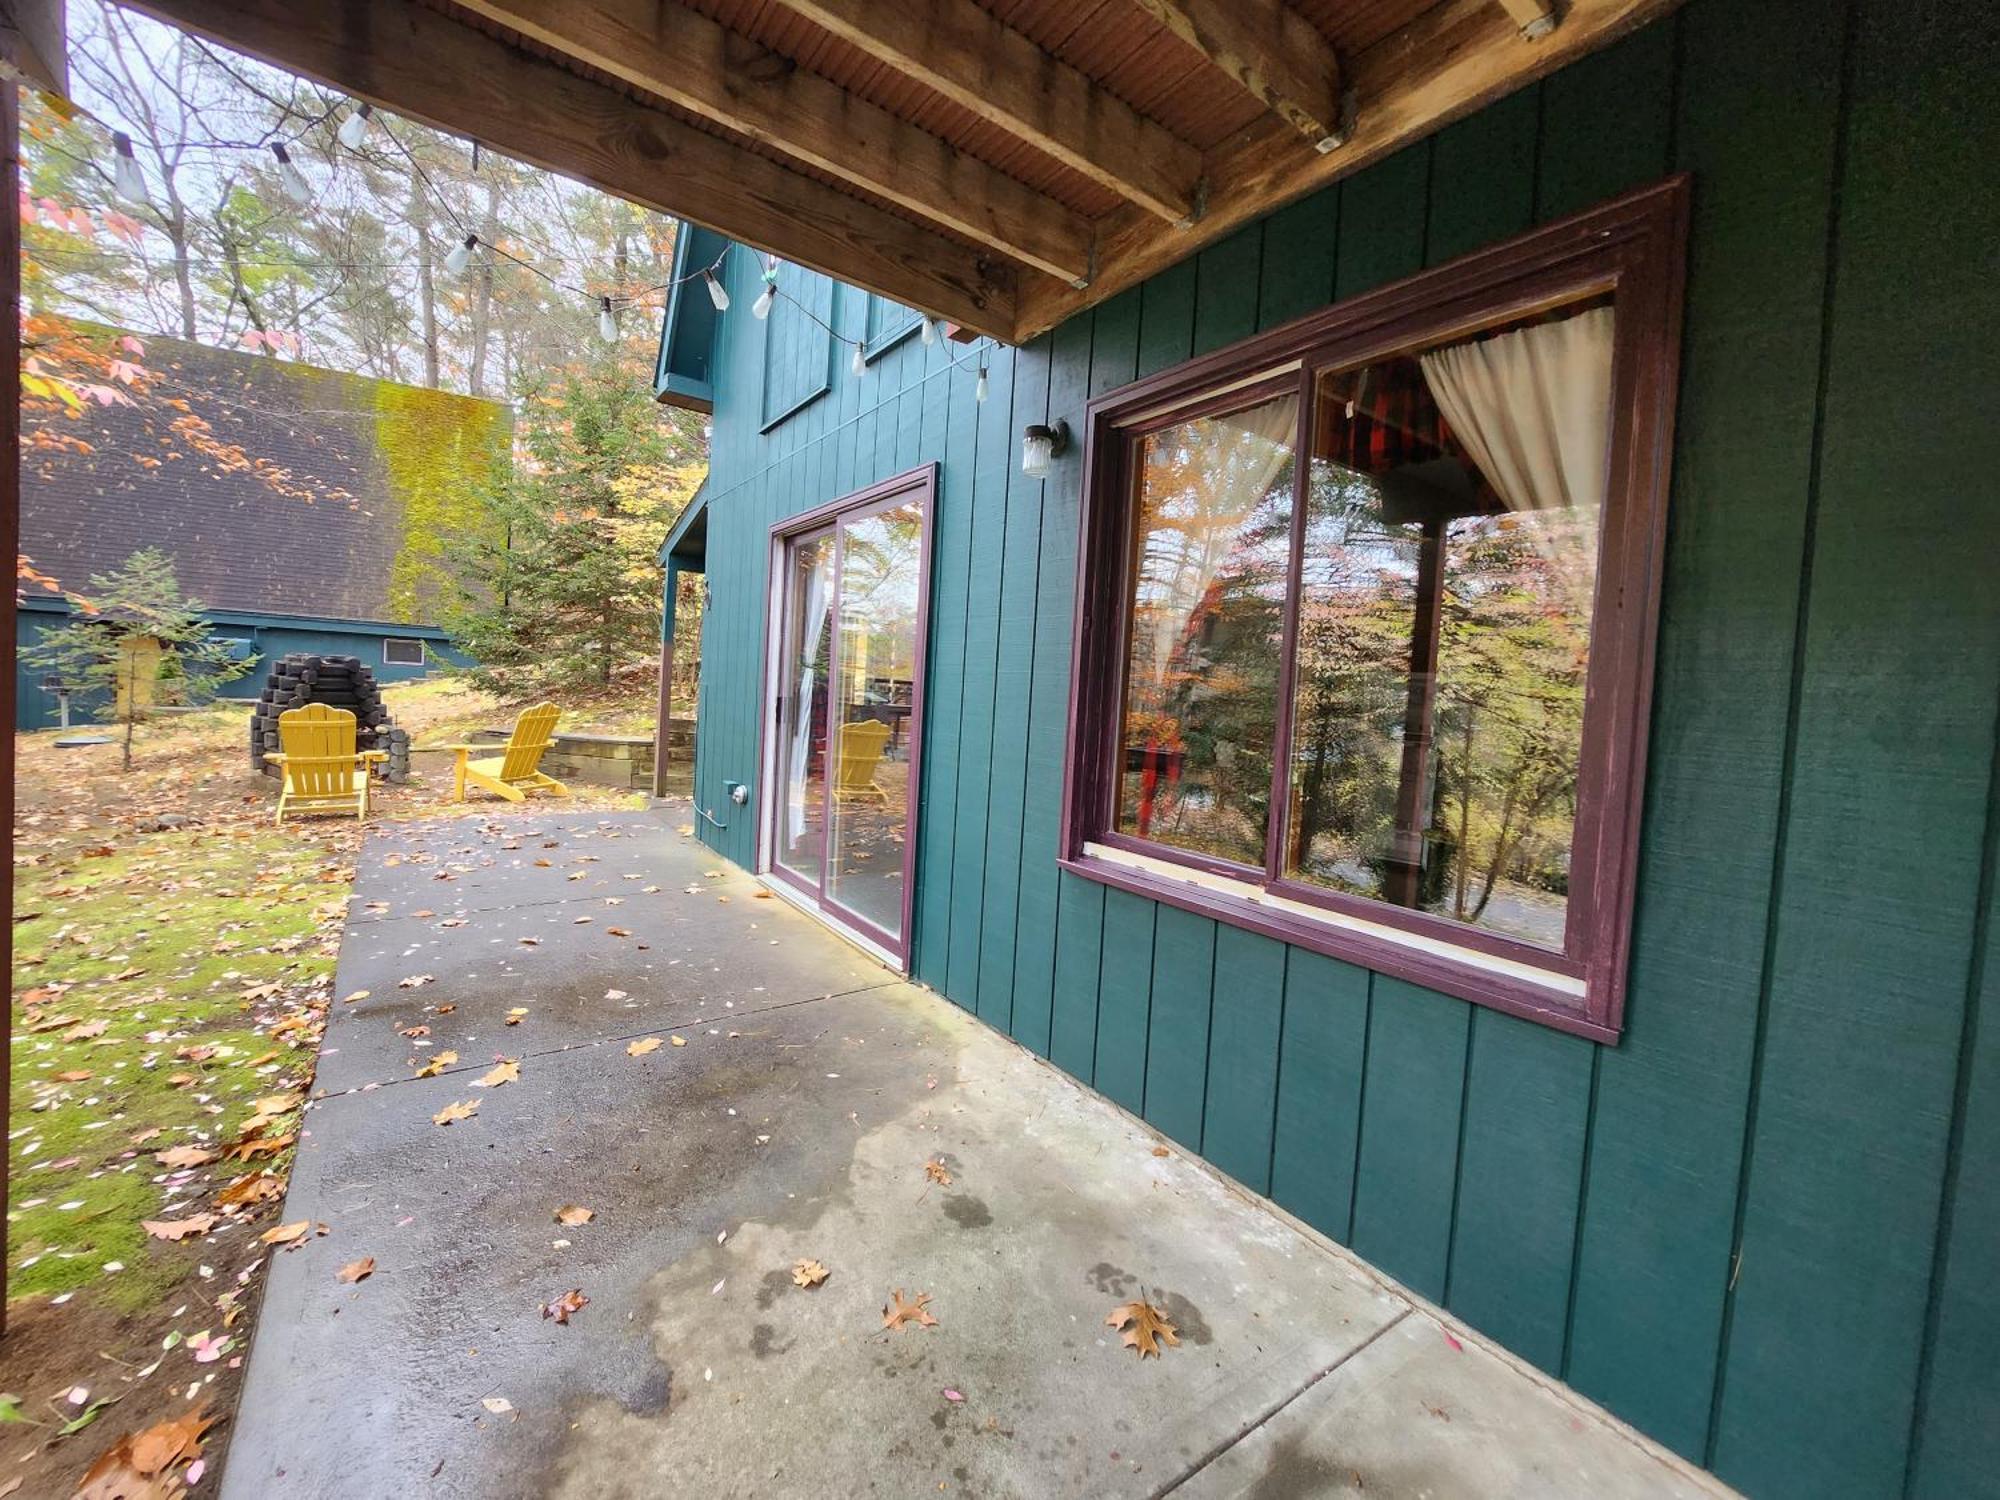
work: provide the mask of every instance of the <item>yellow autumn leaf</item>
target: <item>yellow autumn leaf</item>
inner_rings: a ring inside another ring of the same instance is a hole
[[[636,1057],[642,1056],[658,1049],[662,1044],[661,1039],[657,1037],[648,1037],[628,1043],[627,1050],[628,1056]]]
[[[453,1102],[433,1116],[433,1124],[440,1126],[448,1126],[455,1121],[471,1118],[477,1113],[478,1101],[471,1102]]]
[[[489,1072],[477,1080],[475,1086],[484,1087],[497,1087],[518,1080],[520,1076],[520,1068],[518,1059],[501,1058]]]

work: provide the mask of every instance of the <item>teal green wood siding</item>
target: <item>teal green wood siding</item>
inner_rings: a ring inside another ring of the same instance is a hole
[[[756,783],[769,524],[919,462],[939,462],[913,963],[915,976],[1667,1444],[1756,1494],[1961,1496],[2000,1489],[2000,1052],[1995,713],[2000,667],[1993,392],[2000,389],[1999,237],[2000,49],[1990,8],[1920,0],[1693,2],[1668,19],[1226,239],[1015,352],[902,339],[854,378],[836,347],[830,387],[763,432],[765,390],[806,390],[828,363],[808,340],[774,372],[758,324],[726,316],[718,343],[703,732],[696,782],[705,840],[749,864],[757,809],[730,805],[726,783]],[[1695,179],[1682,377],[1626,1035],[1604,1048],[1055,871],[1080,495],[1075,449],[1039,484],[1018,474],[1020,428],[1061,418],[1078,432],[1091,395],[1680,169]],[[867,299],[827,286],[817,293],[846,338],[870,333]],[[729,291],[747,308],[757,268],[733,255]]]

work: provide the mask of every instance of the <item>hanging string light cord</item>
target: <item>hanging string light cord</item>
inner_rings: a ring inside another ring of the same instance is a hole
[[[724,285],[724,270],[734,243],[726,243],[710,263],[663,282],[606,293],[567,280],[471,229],[409,146],[383,121],[378,129],[408,164],[429,199],[453,225],[460,239],[445,259],[448,271],[463,271],[473,250],[479,247],[542,280],[553,289],[598,302],[600,334],[608,341],[617,340],[616,309],[641,305],[645,299],[669,294],[695,281],[703,281],[718,314],[727,311],[731,302]],[[288,152],[341,111],[338,100],[316,114],[299,112],[290,102],[271,96],[197,39],[196,47],[237,84],[279,111],[279,123],[256,141],[203,141],[203,147],[273,153],[286,194],[303,206],[313,201],[310,187]],[[764,256],[761,271],[761,288],[753,312],[761,321],[776,301],[783,301],[838,342],[852,347],[851,370],[858,377],[866,373],[867,341],[847,335],[779,284],[777,258]],[[143,176],[125,169],[133,161],[128,135],[84,106],[63,99],[62,110],[88,119],[110,133],[120,161],[111,178],[119,191],[129,197],[144,190]],[[371,106],[356,102],[336,135],[343,148],[358,151],[374,113]],[[945,366],[952,371],[976,360],[978,365],[977,399],[983,403],[987,395],[987,354],[997,345],[983,337]],[[932,345],[938,333],[935,321],[919,310],[919,329],[924,345]],[[281,128],[296,118],[304,123],[294,132]],[[19,80],[20,74],[0,63],[0,72]]]

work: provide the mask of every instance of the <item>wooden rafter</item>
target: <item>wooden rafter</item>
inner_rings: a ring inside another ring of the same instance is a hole
[[[1444,0],[1417,20],[1347,60],[1344,79],[1354,96],[1352,133],[1343,147],[1326,155],[1300,152],[1292,127],[1273,118],[1239,135],[1209,155],[1207,209],[1191,235],[1161,235],[1156,221],[1127,209],[1099,221],[1097,274],[1087,295],[1040,278],[1022,284],[1015,338],[1023,340],[1053,327],[1088,305],[1137,284],[1262,214],[1326,185],[1673,10],[1681,0],[1568,0],[1560,26],[1537,43],[1525,43],[1512,17],[1492,0]]]
[[[462,5],[555,49],[893,202],[1076,287],[1088,284],[1092,231],[1089,222],[1020,182],[956,150],[944,141],[733,33],[688,7],[649,0],[459,0]]]
[[[923,82],[978,116],[1098,182],[1149,215],[1182,225],[1194,218],[1201,167],[1197,151],[1097,86],[1091,78],[1044,53],[1028,36],[1007,26],[972,0],[775,0],[780,5],[832,33],[900,73]]]
[[[1339,68],[1331,43],[1310,23],[1279,0],[1136,0],[1137,4],[1306,137],[1320,152],[1335,149],[1342,140]]]
[[[387,0],[142,0],[138,7],[172,23],[439,128],[472,134],[501,151],[659,210],[693,219],[729,236],[982,332],[1009,338],[1014,328],[1014,278],[980,250],[922,227],[816,179],[422,6]]]

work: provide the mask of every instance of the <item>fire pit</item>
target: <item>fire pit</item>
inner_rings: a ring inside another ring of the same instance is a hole
[[[388,751],[388,760],[376,764],[376,775],[394,783],[408,780],[410,747],[408,732],[394,724],[371,670],[353,656],[292,653],[281,658],[273,668],[251,719],[250,748],[253,769],[276,778],[280,768],[268,763],[265,756],[280,749],[279,714],[316,702],[351,711],[357,719],[357,749]]]

